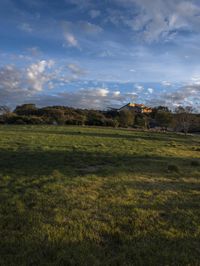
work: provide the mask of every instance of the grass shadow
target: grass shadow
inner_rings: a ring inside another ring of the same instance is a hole
[[[146,155],[142,156],[126,154],[114,154],[107,152],[100,151],[90,152],[79,150],[78,149],[69,151],[57,151],[47,150],[49,151],[38,150],[20,149],[15,151],[6,149],[0,149],[0,175],[27,176],[34,176],[51,175],[54,170],[58,170],[65,175],[74,177],[78,175],[94,174],[102,176],[121,174],[119,173],[122,172],[126,174],[143,174],[158,175],[160,174],[169,175],[167,168],[168,164],[176,164],[180,166],[180,169],[184,169],[183,173],[187,170],[191,170],[191,158],[186,158],[161,156],[152,156]],[[199,167],[194,168],[199,170]]]

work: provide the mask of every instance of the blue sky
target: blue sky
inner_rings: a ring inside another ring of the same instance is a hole
[[[116,107],[131,101],[153,106],[162,104],[173,108],[180,104],[187,105],[192,105],[200,109],[200,1],[166,0],[83,0],[0,0],[0,95],[1,103],[12,107],[19,104],[33,102],[40,106],[61,104],[75,107],[104,109],[109,106]]]

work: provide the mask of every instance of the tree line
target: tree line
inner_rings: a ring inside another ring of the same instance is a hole
[[[200,114],[194,113],[192,107],[184,107],[180,106],[173,112],[168,109],[168,107],[160,106],[153,108],[151,113],[147,114],[141,113],[137,113],[131,110],[109,110],[105,111],[97,110],[77,109],[64,106],[52,106],[39,108],[34,104],[22,104],[24,105],[17,106],[14,111],[10,111],[8,107],[4,106],[0,106],[0,124],[36,124],[34,125],[42,124],[65,125],[78,125],[118,127],[127,127],[147,129],[172,130],[186,133],[191,132],[200,132]]]

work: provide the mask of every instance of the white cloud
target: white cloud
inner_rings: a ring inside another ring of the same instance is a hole
[[[196,85],[200,85],[200,76],[198,75],[193,77],[192,76],[191,81]]]
[[[70,74],[68,70],[67,72],[66,66],[61,67],[57,67],[53,60],[41,60],[31,64],[24,68],[18,68],[12,65],[5,65],[0,68],[0,97],[2,104],[7,104],[9,105],[21,103],[29,99],[30,101],[39,94],[43,93],[47,89],[52,89],[56,87],[64,86],[71,81],[78,79],[85,71],[77,65],[69,64],[67,68],[71,67]]]
[[[119,91],[114,91],[113,94],[115,96],[119,96],[121,92]]]
[[[154,89],[152,88],[148,88],[147,90],[151,95],[154,91]]]
[[[77,64],[71,63],[67,65],[68,68],[74,75],[79,76],[86,74],[86,71],[78,66]]]
[[[114,53],[107,49],[107,50],[102,51],[97,55],[102,58],[107,58],[115,56],[114,55]]]
[[[23,23],[18,26],[19,29],[28,33],[30,33],[34,30],[33,29],[29,23]]]
[[[84,70],[80,68],[77,64],[70,63],[66,66],[58,67],[54,61],[50,60],[41,60],[31,64],[25,68],[17,68],[11,64],[0,68],[0,94],[1,104],[12,106],[28,102],[34,102],[40,105],[53,105],[58,104],[72,106],[82,108],[102,109],[108,107],[118,107],[131,101],[147,102],[146,103],[154,106],[159,105],[165,105],[172,108],[178,105],[188,105],[192,103],[196,108],[200,110],[200,86],[198,76],[195,76],[190,84],[181,87],[175,90],[161,90],[155,94],[153,94],[153,89],[149,87],[145,91],[143,86],[135,83],[134,90],[127,92],[121,92],[115,86],[115,90],[109,88],[109,85],[98,86],[98,82],[94,87],[90,87],[90,83],[79,81],[79,89],[72,91],[68,91],[63,88],[63,92],[59,92],[53,91],[53,96],[46,92],[50,88],[52,89],[59,88],[59,90],[68,83],[77,79],[84,74]],[[80,88],[83,84],[88,88]]]
[[[28,49],[27,47],[27,52],[30,53],[31,56],[36,57],[41,55],[42,54],[41,50],[37,47],[29,47]]]
[[[194,1],[170,0],[166,1],[160,0],[148,1],[150,0],[115,0],[115,2],[126,9],[127,14],[125,15],[123,9],[117,13],[113,12],[110,19],[115,24],[123,23],[128,26],[143,40],[148,43],[160,41],[169,41],[177,37],[178,32],[184,30],[189,32],[196,31],[200,32],[199,27],[199,18],[200,8]],[[137,7],[137,16],[134,11]]]
[[[46,84],[51,81],[52,78],[51,75],[50,75],[46,73],[46,69],[50,68],[54,65],[54,61],[51,60],[47,61],[43,60],[29,66],[26,71],[27,75],[27,80],[33,90],[40,91],[44,90],[43,89],[44,84]]]
[[[80,91],[84,94],[89,92],[91,96],[98,97],[106,97],[109,93],[109,89],[105,88],[93,88],[91,89],[83,89]]]
[[[78,22],[77,26],[81,28],[81,29],[84,33],[93,34],[98,34],[102,32],[104,30],[101,27],[92,23],[84,21],[79,21],[81,22]]]
[[[119,107],[123,105],[132,99],[133,99],[137,98],[135,94],[127,93],[122,94],[118,91],[113,91],[108,88],[104,88],[99,87],[95,88],[82,88],[78,90],[73,92],[69,92],[59,93],[55,99],[54,97],[54,103],[51,104],[53,104],[57,103],[66,105],[80,108],[99,109],[106,109],[109,107]],[[46,105],[45,104],[44,101],[42,104]]]
[[[188,85],[181,87],[173,91],[169,92],[161,92],[155,97],[149,101],[150,104],[155,106],[158,105],[164,105],[169,107],[173,109],[175,107],[179,105],[185,105],[185,106],[193,104],[191,105],[196,108],[198,110],[200,110],[200,85],[198,84],[188,84]]]
[[[164,86],[168,86],[167,87],[172,85],[171,82],[167,81],[162,81],[162,83],[160,83]]]
[[[13,107],[19,104],[30,102],[36,103],[41,106],[50,105],[65,105],[82,108],[104,109],[110,106],[119,107],[137,96],[133,93],[127,93],[121,94],[120,91],[114,91],[105,87],[83,88],[73,91],[65,91],[52,94],[46,94],[46,88],[54,88],[62,82],[64,86],[69,81],[71,76],[67,76],[60,74],[60,70],[56,71],[56,66],[52,66],[54,62],[43,60],[32,64],[25,69],[18,69],[13,66],[5,66],[0,69],[0,93],[1,103]],[[70,68],[76,71],[73,64],[69,64]]]
[[[89,13],[92,19],[94,19],[100,16],[101,13],[100,10],[96,10],[94,9],[89,12]]]
[[[24,83],[26,83],[25,78],[25,77],[21,71],[15,67],[11,65],[7,65],[0,68],[0,94],[1,104],[10,106],[16,103],[18,103],[19,99],[24,99],[28,96],[28,92],[27,88],[24,88]]]
[[[74,35],[68,32],[64,32],[64,38],[66,42],[69,47],[74,47],[78,48],[79,46],[78,41]]]
[[[86,35],[94,35],[99,34],[104,31],[103,30],[100,26],[90,22],[81,20],[79,21],[74,22],[68,21],[64,21],[62,24],[62,25],[64,32],[64,37],[70,47],[71,46],[77,47],[79,46],[78,41],[75,36],[72,32],[78,34],[79,36]]]
[[[144,89],[145,88],[141,85],[136,84],[135,87],[135,89],[139,92],[143,91]]]
[[[13,66],[11,65],[6,65],[0,69],[0,88],[2,93],[3,90],[9,92],[15,91],[18,91],[19,87],[21,83],[21,75],[20,71]]]

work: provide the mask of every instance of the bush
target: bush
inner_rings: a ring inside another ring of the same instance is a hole
[[[166,130],[167,130],[167,128],[171,125],[173,116],[170,112],[163,111],[159,111],[156,115],[155,118],[159,126],[160,126]]]
[[[129,127],[134,125],[135,115],[136,114],[132,111],[128,110],[122,110],[121,112],[120,110],[119,117],[119,123],[120,127]]]
[[[16,115],[28,116],[33,115],[37,115],[37,112],[38,110],[35,104],[24,104],[20,106],[17,106],[15,110],[14,109],[14,113],[18,114]]]
[[[5,123],[10,124],[17,124],[21,125],[24,124],[34,124],[32,125],[43,124],[44,122],[44,120],[40,117],[35,116],[31,116],[17,115],[13,113],[11,113],[6,115],[5,114],[4,119],[3,117]]]
[[[105,123],[106,118],[105,117],[101,112],[97,111],[90,111],[88,114],[86,124],[92,126],[92,125],[97,126],[105,126],[106,122]]]
[[[141,114],[137,114],[135,118],[135,120],[134,127],[137,128],[148,128],[149,126],[149,117],[147,115]]]
[[[112,127],[118,127],[119,126],[119,122],[116,120],[110,119],[108,118],[104,120],[105,126]]]

